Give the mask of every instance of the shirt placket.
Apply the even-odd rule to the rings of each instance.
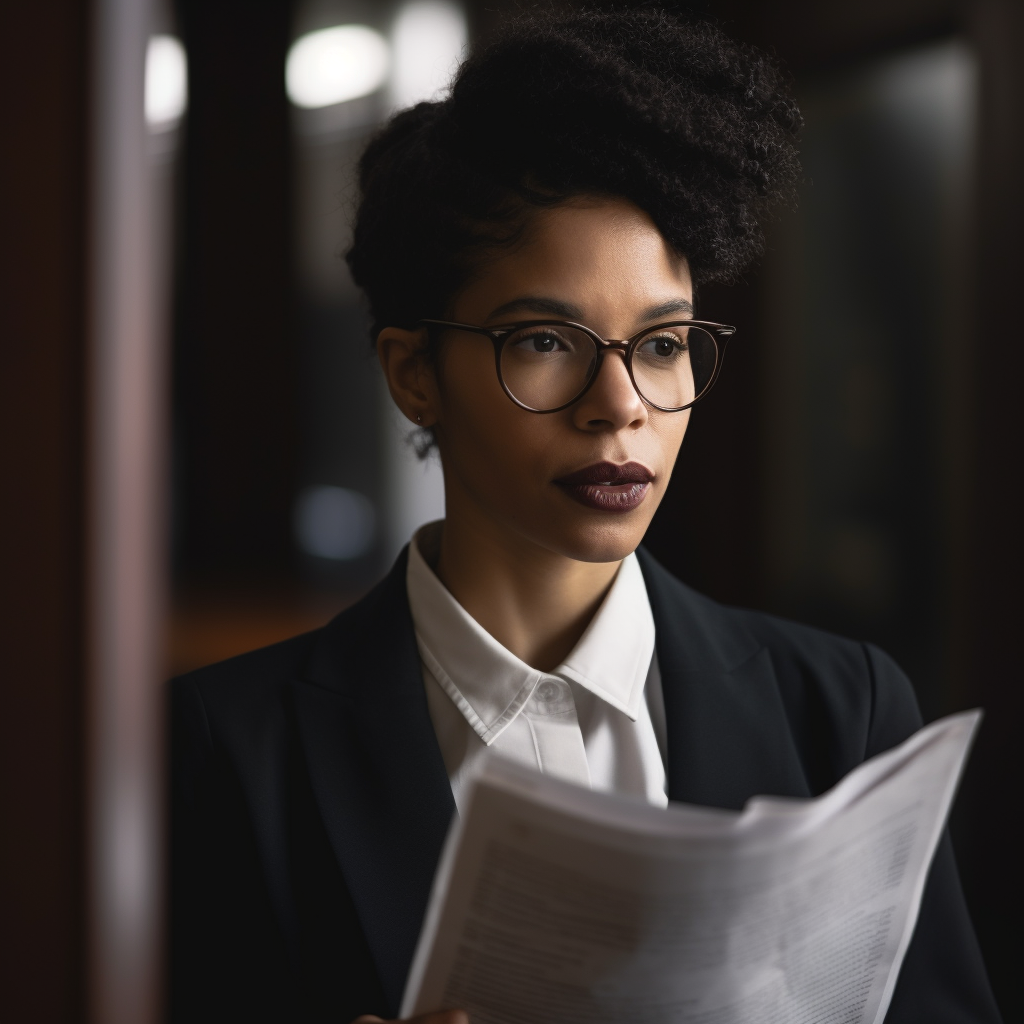
[[[575,701],[569,683],[555,677],[543,677],[525,706],[521,716],[532,733],[539,769],[545,773],[588,788],[591,784],[589,768]]]

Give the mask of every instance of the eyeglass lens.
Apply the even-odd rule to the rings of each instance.
[[[521,329],[506,339],[501,352],[501,374],[506,387],[521,404],[538,411],[554,410],[570,403],[586,388],[594,372],[598,353],[597,344],[586,332],[558,324],[544,324]],[[714,337],[705,329],[681,325],[659,328],[641,338],[633,350],[632,371],[637,390],[648,403],[663,409],[680,409],[692,403],[710,386],[716,368],[718,348]]]

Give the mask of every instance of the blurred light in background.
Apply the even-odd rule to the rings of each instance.
[[[364,556],[371,548],[375,539],[375,517],[373,505],[364,495],[350,489],[334,486],[313,486],[303,490],[296,499],[294,523],[297,542],[304,552],[315,557],[337,560],[348,560]]]
[[[388,75],[390,60],[389,45],[380,33],[365,25],[343,25],[310,32],[296,40],[289,51],[286,66],[286,85],[289,98],[296,106],[311,109],[342,103],[373,93],[383,85]]]
[[[187,107],[187,60],[184,48],[179,39],[170,35],[156,35],[149,39],[146,56],[145,71],[145,115],[148,126],[157,131],[173,129],[179,122]]]
[[[468,46],[468,26],[464,6],[449,0],[410,0],[399,7],[391,28],[393,63],[389,93],[392,107],[400,109],[422,101],[441,98],[466,54]],[[410,436],[409,425],[394,407],[385,387],[381,387],[384,427],[388,443],[386,492],[387,496],[387,534],[384,540],[385,562],[392,560],[416,530],[424,523],[443,518],[445,513],[443,476],[436,452],[424,461],[416,457]]]
[[[465,52],[468,37],[466,16],[460,5],[442,0],[414,0],[403,5],[399,10],[392,29],[392,43],[394,58],[391,86],[392,103],[399,109],[421,101],[435,99],[449,84]]]
[[[395,410],[372,351],[364,301],[340,256],[349,246],[357,163],[367,142],[393,110],[443,95],[468,46],[468,21],[463,4],[448,0],[296,0],[286,78],[291,110],[296,263],[298,407],[302,410],[292,511],[298,570],[307,587],[349,595],[359,594],[379,579],[419,525],[444,516],[443,480],[438,459],[418,460],[411,441],[416,429]],[[375,529],[360,549],[342,537],[340,498],[313,498],[327,482],[371,503]],[[380,56],[357,89],[346,84],[357,65],[369,63],[371,50]]]

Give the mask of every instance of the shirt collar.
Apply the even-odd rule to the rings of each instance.
[[[425,664],[485,744],[493,742],[522,709],[546,674],[527,665],[495,640],[459,604],[424,560],[415,537],[408,552],[407,589],[420,652]],[[582,637],[564,662],[547,675],[576,683],[635,721],[638,715],[655,643],[654,622],[643,578],[636,556],[631,553],[622,563],[611,588]]]

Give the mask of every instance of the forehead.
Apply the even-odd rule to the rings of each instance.
[[[632,313],[670,299],[693,296],[688,263],[669,246],[647,214],[624,199],[580,199],[535,213],[518,245],[489,259],[454,303],[461,316],[486,317],[489,312],[523,295],[542,295],[572,303],[593,318],[608,321],[628,320]]]

